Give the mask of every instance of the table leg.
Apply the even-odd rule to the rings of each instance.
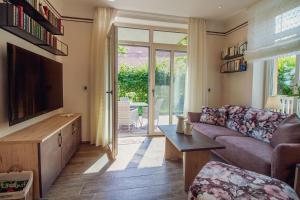
[[[170,142],[168,138],[165,138],[165,159],[167,160],[176,161],[182,159],[182,153],[176,149],[176,147]]]
[[[204,165],[210,160],[210,155],[211,155],[210,151],[192,151],[190,152],[184,152],[183,155],[184,181],[184,187],[185,191],[188,191],[195,178]]]

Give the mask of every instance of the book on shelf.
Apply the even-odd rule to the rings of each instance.
[[[26,2],[30,4],[34,9],[38,10],[39,2],[39,0],[26,0]]]
[[[60,19],[57,17],[55,15],[48,7],[48,6],[43,4],[43,1],[39,0],[26,0],[26,2],[27,2],[45,18],[54,26],[59,29],[60,32],[62,32],[62,26],[61,19]]]
[[[11,20],[8,25],[17,27],[23,30],[37,38],[47,44],[55,48],[57,48],[58,44],[58,39],[37,22],[25,13],[24,14],[23,7],[21,6],[17,6],[13,5],[8,9],[11,9],[7,12],[9,13],[9,17]]]
[[[59,29],[60,32],[62,32],[62,24],[61,19],[60,19],[57,17],[55,15],[48,7],[47,5],[42,5],[44,4],[40,3],[39,10],[42,15],[54,26]]]

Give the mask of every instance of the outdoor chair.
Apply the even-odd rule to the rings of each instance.
[[[158,126],[159,122],[159,115],[161,107],[164,101],[164,99],[157,99],[155,103],[155,110],[154,117],[154,121],[156,121],[156,127]],[[149,109],[148,107],[143,107],[142,114],[141,126],[143,126],[144,120],[144,119],[148,119],[148,115]]]
[[[137,126],[137,125],[139,118],[138,109],[136,109],[130,110],[130,105],[129,101],[118,101],[118,127],[120,130],[122,126],[127,126],[129,131],[131,131],[131,126]]]

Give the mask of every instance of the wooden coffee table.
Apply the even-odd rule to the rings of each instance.
[[[193,182],[196,176],[204,165],[210,160],[211,153],[210,150],[217,149],[221,149],[225,148],[225,147],[212,139],[194,130],[191,136],[187,136],[180,133],[176,133],[176,125],[162,125],[158,127],[164,134],[166,136],[165,145],[165,159],[170,160],[178,160],[183,159],[183,167],[184,183],[185,181],[184,187],[185,191],[188,191],[189,187]]]

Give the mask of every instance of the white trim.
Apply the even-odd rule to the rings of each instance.
[[[135,11],[122,10],[118,10],[117,15],[117,17],[128,18],[132,19],[145,20],[155,21],[171,23],[180,24],[188,24],[188,18],[169,15],[165,15],[148,13]]]

